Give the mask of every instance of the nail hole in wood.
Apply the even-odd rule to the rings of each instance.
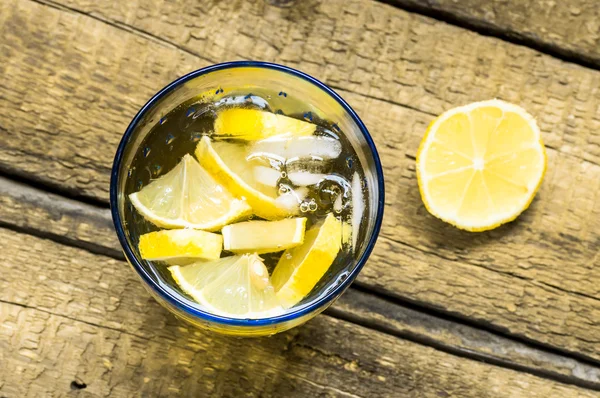
[[[294,4],[296,0],[266,0],[268,4],[278,7],[290,7]]]
[[[78,390],[85,389],[87,386],[87,384],[81,381],[75,380],[71,382],[70,386],[72,390]]]

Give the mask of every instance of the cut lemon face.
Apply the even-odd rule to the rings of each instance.
[[[176,230],[164,230],[148,233],[140,236],[139,247],[141,257],[148,260],[174,262],[180,260],[184,261],[193,259],[198,260],[214,260],[219,258],[223,247],[223,239],[221,235],[205,231],[190,229],[178,229]]]
[[[250,255],[232,256],[209,262],[200,262],[185,266],[174,266],[168,267],[174,279],[182,289],[213,314],[236,318],[258,318],[274,316],[281,314],[282,309],[278,302],[269,279],[268,271],[260,258],[255,254]]]
[[[342,233],[342,224],[331,212],[325,219],[323,224],[312,228],[306,232],[303,245],[284,251],[272,275],[271,279],[280,303],[286,308],[292,307],[305,297],[315,286],[327,271],[335,259],[341,247]]]
[[[291,218],[278,221],[250,221],[233,224],[226,226],[222,229],[222,233],[224,245],[224,249],[236,253],[243,253],[254,252],[258,254],[276,252],[297,246],[303,243],[306,223],[306,218]]]
[[[546,169],[546,156],[539,129],[533,117],[520,107],[500,100],[491,100],[475,103],[447,111],[437,118],[429,127],[421,143],[417,157],[417,177],[422,199],[431,214],[459,228],[471,231],[485,231],[513,220],[528,207],[540,186]]]
[[[200,141],[196,149],[196,156],[203,167],[220,183],[224,186],[234,195],[245,200],[251,206],[254,213],[260,217],[270,220],[280,219],[293,214],[294,209],[281,206],[275,201],[277,197],[277,188],[264,185],[255,179],[254,167],[250,167],[245,146],[236,143],[212,141],[205,135]]]
[[[270,137],[277,135],[287,135],[296,137],[301,136],[311,136],[315,131],[316,125],[286,116],[253,109],[235,108],[230,108],[219,112],[214,126],[216,135],[247,140],[257,140]]]
[[[160,227],[167,228],[192,228],[212,231],[219,230],[225,225],[251,215],[251,207],[242,200],[236,198],[204,170],[192,156],[186,154],[181,162],[168,173],[153,181],[139,191],[130,195],[130,199],[137,210],[148,220]]]

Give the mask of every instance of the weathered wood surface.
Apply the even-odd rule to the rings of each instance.
[[[277,8],[262,0],[207,1],[192,5],[185,1],[136,3],[96,2],[88,0],[51,0],[51,4],[64,4],[85,15],[114,23],[120,28],[139,36],[152,35],[166,45],[175,46],[190,55],[194,55],[208,63],[243,58],[275,61],[298,67],[336,87],[436,115],[449,108],[476,100],[497,97],[523,105],[536,116],[543,131],[546,145],[600,165],[600,72],[564,62],[525,47],[515,45],[368,0],[315,0],[299,2],[292,8]],[[418,137],[422,132],[409,132],[396,125],[396,133]],[[172,65],[164,58],[165,66]]]
[[[476,28],[480,28],[483,32],[526,42],[524,43],[578,60],[582,60],[596,66],[600,66],[600,6],[596,0],[570,0],[566,1],[524,0],[384,0],[384,1],[410,10],[414,10]]]
[[[386,219],[378,247],[359,281],[382,293],[434,307],[527,338],[600,361],[600,269],[597,265],[600,158],[600,74],[526,49],[403,12],[386,5],[357,0],[348,2],[305,2],[306,6],[283,10],[260,2],[203,2],[182,10],[183,2],[160,7],[130,9],[127,2],[118,7],[105,3],[68,3],[94,16],[27,1],[2,2],[3,61],[0,71],[6,77],[0,102],[0,169],[80,195],[106,201],[111,160],[120,135],[133,113],[156,89],[189,70],[232,57],[262,58],[297,66],[337,87],[366,121],[380,149],[388,183]],[[480,236],[464,233],[440,223],[427,214],[420,201],[414,177],[413,155],[430,116],[449,106],[496,95],[521,104],[537,115],[549,147],[549,172],[536,202],[517,222]],[[141,32],[166,38],[170,43]],[[211,34],[218,25],[220,35]]]
[[[0,394],[12,397],[67,396],[72,382],[86,386],[82,396],[222,396],[344,396],[348,397],[397,396],[433,397],[447,396],[478,397],[538,397],[563,396],[598,397],[598,393],[451,355],[327,316],[320,316],[306,325],[274,337],[252,340],[223,337],[184,326],[148,296],[124,262],[28,235],[0,228],[0,240],[6,245],[0,263],[0,360]]]
[[[40,190],[5,178],[0,175],[0,225],[44,237],[48,236],[57,241],[75,246],[84,248],[96,253],[109,255],[114,258],[124,259],[108,208],[101,208]]]
[[[327,313],[339,318],[352,321],[387,333],[435,347],[447,352],[478,359],[568,382],[600,390],[600,368],[575,359],[562,356],[473,327],[460,324],[399,305],[362,291],[349,289]],[[120,248],[111,224],[109,210],[100,208],[52,194],[0,177],[0,215],[1,225],[78,247],[81,247],[122,260]],[[18,281],[19,276],[12,277],[8,274],[4,279],[10,284]]]

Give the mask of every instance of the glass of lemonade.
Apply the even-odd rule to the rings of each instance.
[[[110,193],[113,221],[127,260],[156,300],[179,317],[195,325],[222,333],[250,336],[271,335],[301,324],[327,308],[354,280],[365,263],[375,243],[383,217],[384,185],[382,169],[375,146],[365,126],[347,103],[326,85],[299,71],[272,63],[243,61],[214,65],[191,73],[173,82],[156,94],[138,113],[128,127],[117,150],[112,171]]]

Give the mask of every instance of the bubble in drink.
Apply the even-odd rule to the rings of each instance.
[[[300,206],[300,209],[302,213],[305,213],[309,211],[309,204],[306,202],[302,202]]]

